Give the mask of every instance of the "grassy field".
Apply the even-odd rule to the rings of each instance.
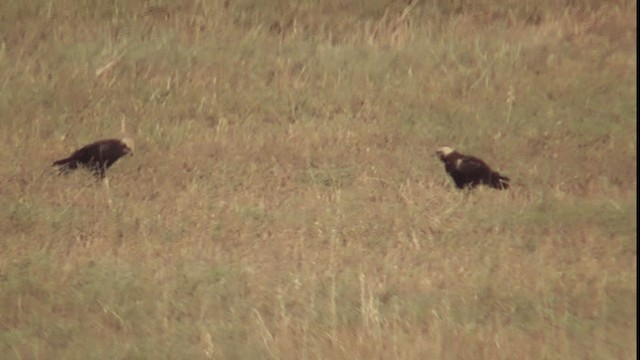
[[[635,1],[475,1],[147,0],[7,0],[0,2],[0,346],[1,359],[635,359],[637,355],[637,124],[637,10]],[[92,140],[127,135],[136,141],[135,156],[122,159],[108,171],[109,183],[96,182],[86,170],[58,177],[50,163]],[[510,191],[479,190],[466,195],[456,190],[433,152],[445,144],[480,157],[513,180]]]

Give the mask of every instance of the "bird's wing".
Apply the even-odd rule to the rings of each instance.
[[[473,157],[466,157],[458,160],[456,167],[459,172],[466,173],[475,173],[481,171],[485,171],[489,169],[488,165],[481,160]]]

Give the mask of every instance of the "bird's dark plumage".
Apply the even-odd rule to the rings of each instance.
[[[61,172],[66,173],[81,166],[90,169],[98,178],[104,178],[106,170],[124,155],[133,154],[133,142],[129,139],[126,138],[122,139],[107,139],[94,142],[83,147],[72,153],[69,157],[55,161],[52,165],[60,167]]]
[[[493,170],[483,161],[476,157],[462,154],[446,146],[437,150],[436,153],[445,166],[445,170],[453,179],[457,188],[461,189],[466,188],[474,188],[480,184],[484,184],[499,190],[508,189],[510,179]]]

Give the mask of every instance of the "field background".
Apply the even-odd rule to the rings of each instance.
[[[190,1],[4,0],[0,8],[0,358],[11,359],[636,359],[637,179],[637,10],[635,1],[530,1],[250,0]],[[109,169],[109,183],[95,182],[87,171],[58,177],[50,163],[92,140],[125,135],[136,140],[136,153]],[[456,190],[433,152],[445,144],[480,157],[513,180],[510,191],[479,190],[467,195]]]

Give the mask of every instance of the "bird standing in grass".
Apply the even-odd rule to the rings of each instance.
[[[59,166],[61,173],[67,173],[72,170],[76,169],[80,166],[87,168],[92,171],[95,176],[101,179],[105,177],[106,170],[122,157],[128,154],[133,154],[133,140],[126,138],[121,139],[110,139],[100,140],[82,147],[72,153],[69,157],[55,161],[52,165]]]
[[[461,189],[468,188],[474,188],[480,184],[484,184],[499,190],[508,189],[510,179],[493,170],[483,161],[476,157],[462,154],[446,146],[438,149],[436,153],[445,166],[445,170],[453,179],[457,188]]]

